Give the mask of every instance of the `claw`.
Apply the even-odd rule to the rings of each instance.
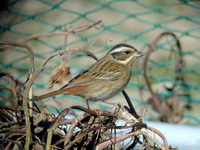
[[[103,102],[114,106],[113,110],[113,114],[118,106],[119,108],[123,109],[123,112],[125,110],[124,106],[119,102],[111,103],[112,102],[103,101]]]

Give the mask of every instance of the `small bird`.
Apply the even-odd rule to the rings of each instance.
[[[36,101],[53,96],[63,93],[67,94],[68,95],[74,95],[79,96],[85,99],[87,103],[88,109],[89,107],[88,101],[104,101],[111,98],[116,95],[123,90],[127,85],[128,84],[131,77],[131,68],[134,61],[138,57],[140,57],[144,55],[133,47],[127,44],[119,44],[115,46],[109,51],[108,51],[106,55],[91,66],[86,70],[76,76],[60,89],[59,90],[42,95],[33,99],[33,101]]]

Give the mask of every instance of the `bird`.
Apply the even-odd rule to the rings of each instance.
[[[132,65],[136,58],[143,56],[144,54],[132,46],[127,44],[121,43],[123,44],[118,44],[113,47],[112,49],[107,52],[105,56],[100,59],[92,65],[87,69],[76,76],[60,89],[34,98],[33,101],[37,101],[46,98],[61,94],[73,95],[81,97],[85,99],[87,104],[88,109],[90,109],[88,100],[89,101],[99,102],[107,100],[113,97],[122,91],[126,87],[130,80],[131,76]]]

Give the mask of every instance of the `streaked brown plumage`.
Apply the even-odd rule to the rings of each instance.
[[[127,85],[130,79],[131,75],[131,67],[134,61],[137,57],[143,56],[143,54],[131,46],[126,44],[118,44],[109,51],[107,53],[104,57],[95,63],[90,67],[75,77],[59,90],[49,93],[40,96],[35,98],[34,101],[39,100],[59,94],[64,93],[70,95],[74,95],[79,96],[85,99],[86,99],[88,105],[88,100],[91,101],[103,101],[108,99],[116,95],[124,89]]]

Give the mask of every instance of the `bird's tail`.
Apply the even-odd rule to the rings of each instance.
[[[59,94],[65,93],[69,90],[65,88],[66,89],[61,89],[48,93],[41,95],[37,97],[32,98],[34,99],[29,99],[29,101],[37,101],[47,98],[55,96]]]

